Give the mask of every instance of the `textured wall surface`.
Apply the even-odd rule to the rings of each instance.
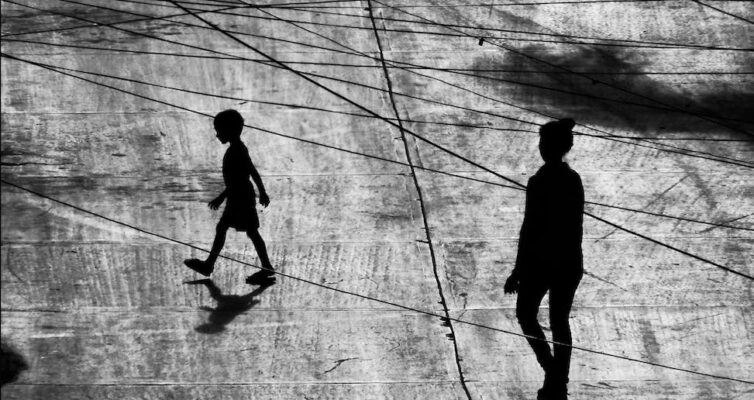
[[[503,295],[502,287],[514,264],[525,194],[499,175],[524,183],[540,167],[537,128],[553,118],[572,117],[580,124],[568,162],[584,180],[588,211],[619,226],[585,217],[583,246],[585,271],[570,318],[575,346],[737,380],[720,379],[577,350],[573,354],[570,389],[572,399],[742,399],[754,397],[754,297],[751,278],[754,273],[754,117],[754,6],[744,1],[461,2],[392,0],[368,1],[261,1],[270,7],[252,9],[233,1],[195,0],[180,3],[254,48],[285,64],[284,68],[165,0],[2,0],[2,341],[23,357],[27,367],[17,381],[2,388],[3,399],[253,399],[532,399],[543,376],[524,338],[461,322],[465,321],[516,333],[515,296]],[[247,309],[227,315],[222,333],[201,332],[217,304],[204,286],[183,284],[199,277],[181,264],[185,258],[204,256],[201,251],[115,223],[25,191],[19,186],[138,228],[202,248],[209,248],[220,213],[205,205],[222,190],[221,162],[225,147],[216,140],[209,115],[228,108],[239,109],[250,126],[242,137],[271,197],[271,207],[260,210],[261,231],[277,270],[322,286],[284,277],[262,291],[243,282],[255,268],[222,258],[211,279],[224,294],[253,297]],[[243,233],[230,232],[224,255],[258,266],[255,250]],[[337,96],[285,68],[292,68],[343,97]],[[539,316],[549,336],[546,300]],[[495,172],[483,171],[457,155]]]

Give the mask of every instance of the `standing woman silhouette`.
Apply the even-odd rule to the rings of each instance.
[[[545,124],[540,129],[539,152],[545,163],[529,180],[527,186],[525,215],[521,230],[515,267],[504,287],[504,293],[518,293],[516,308],[517,319],[545,374],[544,386],[538,391],[538,400],[566,400],[572,341],[569,323],[569,316],[575,293],[583,274],[582,251],[581,247],[584,200],[584,193],[580,176],[563,161],[563,157],[572,148],[574,119],[563,119]],[[549,290],[550,319],[553,341],[564,345],[555,344],[552,353],[537,318],[539,307],[544,296]]]

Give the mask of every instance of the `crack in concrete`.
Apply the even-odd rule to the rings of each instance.
[[[409,166],[417,195],[421,213],[423,225],[430,254],[432,266],[440,297],[440,303],[442,306],[450,333],[446,334],[453,344],[455,360],[459,375],[461,385],[466,395],[467,399],[472,399],[463,371],[455,331],[450,319],[450,311],[449,311],[438,272],[437,260],[433,244],[421,188],[416,174],[414,161],[412,158],[412,150],[403,127],[403,123],[394,98],[390,76],[385,62],[383,50],[376,22],[374,18],[372,5],[370,0],[367,0],[367,7],[379,52],[380,59],[387,86],[387,90],[389,99],[398,124],[404,146],[405,155]],[[418,148],[415,140],[413,140],[413,149],[418,155]]]
[[[352,360],[356,360],[360,358],[356,357],[353,357],[355,358],[348,358],[336,360],[334,366],[328,370],[323,372],[322,375],[326,374],[334,370],[343,364],[344,362]]]

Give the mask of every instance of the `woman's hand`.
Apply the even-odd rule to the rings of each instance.
[[[507,294],[512,294],[517,292],[520,284],[520,282],[518,278],[512,275],[506,280],[506,282],[504,286],[504,293]]]

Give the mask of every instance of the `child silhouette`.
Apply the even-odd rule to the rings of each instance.
[[[244,124],[242,116],[236,110],[226,110],[217,114],[214,119],[214,127],[219,141],[224,144],[230,143],[223,159],[222,169],[225,189],[220,195],[208,204],[211,209],[217,210],[223,202],[227,200],[225,209],[216,228],[216,234],[211,251],[206,260],[192,259],[185,260],[186,266],[205,276],[210,276],[214,269],[214,265],[223,247],[228,229],[233,228],[241,232],[245,232],[252,242],[262,265],[262,270],[253,276],[260,279],[274,275],[274,269],[271,264],[268,257],[265,243],[258,231],[259,221],[255,205],[255,193],[254,188],[249,180],[250,175],[259,190],[259,199],[261,204],[267,208],[270,201],[263,184],[260,176],[250,158],[246,147],[240,139]]]
[[[528,341],[545,373],[544,385],[538,392],[538,400],[567,400],[567,386],[570,362],[572,338],[568,319],[575,293],[583,274],[582,251],[581,247],[584,195],[581,179],[562,159],[571,148],[573,143],[572,127],[576,124],[571,118],[547,123],[540,128],[539,151],[545,163],[529,181],[527,186],[525,214],[521,230],[515,267],[504,286],[504,293],[518,293],[516,314],[523,333],[531,337]],[[549,290],[550,318],[553,341],[564,345],[554,345],[552,354],[537,318],[538,310],[543,297]]]

